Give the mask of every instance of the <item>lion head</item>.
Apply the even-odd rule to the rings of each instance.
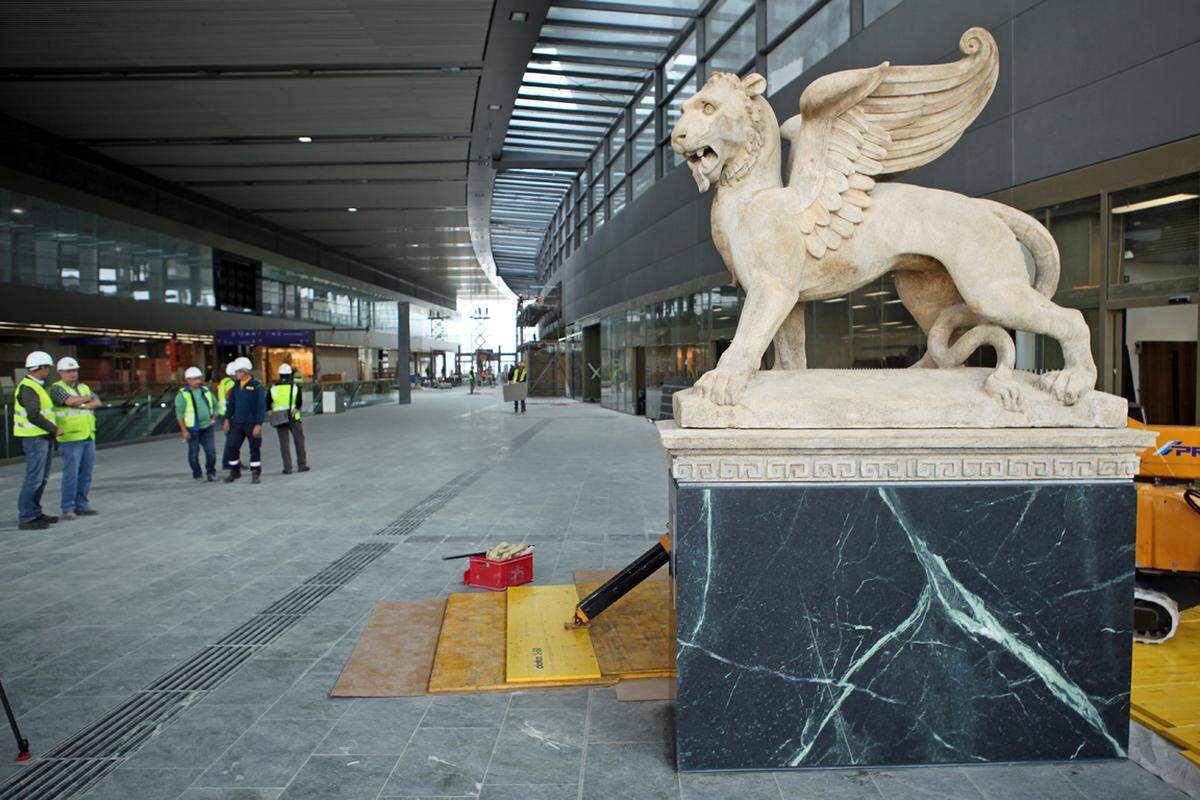
[[[751,169],[764,142],[762,101],[755,101],[766,89],[766,81],[761,75],[752,74],[742,80],[732,73],[715,72],[700,91],[681,105],[681,115],[671,135],[672,148],[685,157],[700,191],[707,191],[714,179],[724,186],[736,181]]]

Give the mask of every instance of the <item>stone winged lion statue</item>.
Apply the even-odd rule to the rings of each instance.
[[[1094,387],[1096,374],[1083,315],[1050,302],[1059,280],[1059,254],[1051,234],[1032,217],[998,202],[878,179],[927,164],[950,148],[984,108],[998,79],[998,55],[994,39],[984,28],[971,28],[961,37],[959,61],[929,66],[878,66],[829,74],[810,83],[800,99],[800,114],[780,125],[763,95],[766,82],[760,75],[713,74],[701,91],[685,102],[670,141],[675,151],[684,155],[701,192],[718,185],[711,216],[713,241],[746,298],[734,339],[715,367],[697,382],[697,391],[717,405],[737,404],[773,339],[778,369],[804,369],[804,302],[839,297],[891,272],[899,297],[928,337],[928,352],[915,367],[958,368],[981,344],[995,347],[998,365],[983,387],[1008,411],[1022,408],[1021,384],[1012,377],[1016,353],[1008,329],[1052,336],[1062,344],[1065,369],[1041,376],[1037,385],[1068,406]],[[787,186],[780,180],[781,134],[791,140]],[[1036,268],[1032,285],[1019,244],[1031,252]]]

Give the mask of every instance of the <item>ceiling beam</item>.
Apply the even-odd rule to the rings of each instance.
[[[38,68],[0,68],[0,82],[53,82],[187,80],[263,79],[373,77],[459,77],[465,75],[480,75],[482,66],[478,64],[358,64],[336,65],[324,64],[318,67],[308,65],[142,66]]]
[[[604,11],[622,13],[693,18],[697,16],[696,12],[678,8],[654,6],[642,6],[616,2],[583,2],[579,0],[556,0],[555,5],[562,8],[571,8],[592,11]]]
[[[541,157],[532,155],[506,154],[494,163],[496,170],[502,172],[525,169],[535,169],[562,170],[575,172],[582,171],[586,166],[588,159],[584,157],[552,156]]]
[[[83,146],[94,147],[200,145],[264,145],[297,144],[299,138],[291,136],[247,136],[227,137],[169,137],[77,139],[75,143]],[[469,133],[438,133],[329,135],[309,134],[312,140],[328,144],[397,143],[466,141],[471,137]]]

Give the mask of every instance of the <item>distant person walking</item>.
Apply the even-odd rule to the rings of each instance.
[[[237,359],[226,363],[225,374],[218,383],[216,391],[217,413],[214,423],[214,446],[215,444],[215,431],[218,427],[225,431],[224,423],[227,417],[228,410],[227,406],[229,394],[237,382],[235,378],[236,372],[235,366]],[[227,463],[230,457],[229,450],[229,437],[226,432],[222,449],[222,464]]]
[[[178,390],[175,400],[175,414],[182,436],[188,447],[187,458],[194,480],[200,480],[206,475],[209,482],[215,481],[216,461],[214,422],[217,415],[219,403],[213,393],[203,382],[203,372],[195,365],[185,371],[186,384]],[[205,455],[204,471],[202,474],[199,454],[202,447]]]
[[[507,378],[509,383],[527,383],[527,374],[524,361],[519,361],[514,367],[510,368]],[[514,413],[518,413],[518,403],[520,413],[525,413],[526,409],[526,401],[523,399],[519,401],[514,400]]]
[[[223,424],[226,434],[225,465],[230,472],[223,482],[232,483],[241,477],[241,450],[244,440],[249,442],[250,467],[254,484],[261,483],[261,428],[266,415],[266,391],[260,382],[251,375],[252,364],[248,358],[240,357],[234,361],[236,383],[228,395],[227,416]]]
[[[476,372],[474,368],[472,368],[469,373],[469,394],[474,394],[476,387],[477,376]]]
[[[283,467],[282,474],[292,474],[293,470],[289,436],[294,439],[299,473],[309,471],[307,457],[305,436],[301,420],[302,394],[301,388],[294,382],[295,374],[290,364],[283,364],[279,370],[278,381],[270,388],[270,421],[277,431]]]
[[[94,410],[101,405],[100,398],[92,393],[88,385],[79,381],[79,364],[74,358],[64,357],[56,363],[60,379],[51,386],[50,393],[54,407],[55,423],[59,431],[57,439],[63,464],[61,492],[61,505],[62,519],[69,520],[81,516],[90,516],[99,513],[90,507],[88,500],[95,458],[95,439],[96,423]]]
[[[20,440],[26,457],[26,472],[18,497],[19,528],[23,530],[42,530],[59,521],[57,517],[42,513],[41,499],[50,472],[52,443],[58,433],[56,426],[52,400],[45,386],[53,361],[50,355],[42,351],[28,353],[25,363],[27,373],[17,385],[14,406],[14,436]]]

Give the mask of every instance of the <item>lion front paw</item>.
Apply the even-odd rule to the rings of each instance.
[[[1003,407],[1006,411],[1015,412],[1021,411],[1023,407],[1022,385],[1011,377],[1011,373],[1004,375],[993,373],[986,380],[984,386],[985,391]]]
[[[1089,370],[1077,368],[1069,368],[1062,370],[1049,372],[1039,377],[1038,386],[1051,394],[1064,405],[1074,405],[1082,395],[1094,388],[1096,377],[1095,373]]]
[[[739,370],[720,366],[704,374],[697,382],[695,388],[705,398],[717,405],[735,405],[744,393],[751,378],[754,374],[755,370]]]

